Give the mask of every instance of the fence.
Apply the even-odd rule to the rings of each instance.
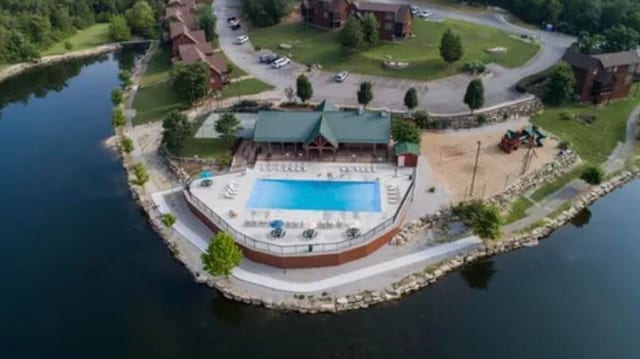
[[[233,236],[238,243],[248,248],[264,252],[273,253],[283,256],[290,255],[312,255],[340,252],[355,246],[366,243],[378,237],[378,235],[386,231],[401,220],[409,203],[413,200],[415,184],[415,175],[399,206],[394,215],[372,229],[357,237],[333,243],[314,243],[310,241],[308,244],[286,245],[253,238],[237,230],[231,226],[199,199],[187,191],[184,191],[185,199],[210,219],[219,229],[228,233]]]

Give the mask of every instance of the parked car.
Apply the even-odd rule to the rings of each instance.
[[[272,53],[268,53],[260,55],[259,60],[260,63],[270,64],[280,58],[280,56],[276,54]]]
[[[237,45],[238,44],[242,44],[246,43],[249,39],[250,38],[246,35],[242,35],[238,37],[237,37],[235,41]]]
[[[432,12],[430,10],[424,9],[420,11],[419,16],[419,17],[423,18],[427,18],[431,16],[432,14]]]
[[[412,15],[416,15],[419,11],[419,10],[418,6],[414,5],[412,5],[411,4],[410,9]]]
[[[350,72],[345,71],[341,71],[334,76],[334,80],[337,82],[342,82],[348,77],[349,73]]]
[[[278,69],[285,66],[290,63],[290,59],[286,57],[281,57],[273,62],[271,65],[273,68]]]
[[[227,23],[229,23],[233,21],[239,21],[236,19],[238,18],[234,16],[232,17],[228,17],[227,19]]]
[[[237,24],[233,25],[229,28],[234,31],[237,30],[241,28],[241,26],[238,22]]]
[[[228,26],[232,28],[235,26],[239,26],[239,24],[240,24],[238,20],[230,20],[232,21],[228,21]]]

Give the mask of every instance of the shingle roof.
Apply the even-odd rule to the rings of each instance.
[[[635,51],[625,51],[623,52],[609,53],[605,54],[593,55],[591,56],[598,59],[605,69],[606,68],[616,66],[620,66],[629,65],[633,64],[640,63],[640,58]]]
[[[395,13],[399,9],[401,5],[399,4],[384,3],[374,2],[362,1],[356,3],[357,8],[361,11],[382,12],[391,12]]]
[[[394,145],[394,151],[395,155],[398,155],[408,153],[419,155],[420,153],[420,148],[418,144],[410,142],[399,142]]]
[[[334,141],[336,146],[340,143],[375,143],[384,144],[388,143],[390,136],[390,117],[388,113],[384,112],[365,111],[361,113],[355,111],[295,112],[261,111],[257,117],[254,134],[254,142],[290,142],[307,143],[310,137],[315,138],[314,134],[322,134],[328,142]]]
[[[178,54],[181,64],[189,64],[201,61],[205,62],[216,72],[220,75],[223,75],[226,70],[226,61],[224,57],[220,55],[213,55],[213,51],[210,44],[206,43],[201,43],[195,44],[180,45],[178,49]]]
[[[563,57],[563,60],[570,64],[571,66],[576,67],[582,69],[588,70],[592,68],[598,64],[598,60],[591,56],[579,53],[574,51],[568,50]]]

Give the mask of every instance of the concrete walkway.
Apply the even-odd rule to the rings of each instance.
[[[379,263],[319,280],[303,282],[295,282],[278,279],[262,274],[249,271],[241,267],[236,267],[232,273],[232,277],[247,283],[275,290],[296,293],[305,293],[318,292],[348,284],[423,262],[436,261],[459,253],[463,253],[482,244],[481,240],[476,235],[459,240],[431,247],[421,251]],[[166,201],[166,195],[183,189],[180,187],[152,194],[152,198],[161,213],[173,213],[177,219],[173,229],[203,252],[207,250],[208,240],[203,235],[198,233],[189,225],[183,222],[183,215],[175,213]]]

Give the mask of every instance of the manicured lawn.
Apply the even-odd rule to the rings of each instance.
[[[170,50],[171,49],[165,46],[160,46],[153,55],[148,64],[145,72],[141,80],[141,86],[147,86],[151,84],[169,79],[172,67]]]
[[[507,224],[514,222],[525,217],[526,216],[526,212],[533,204],[533,202],[526,198],[521,196],[516,199],[511,205],[510,211],[504,219],[504,223]]]
[[[42,56],[61,54],[70,51],[75,51],[82,50],[112,42],[109,35],[109,24],[102,23],[93,25],[85,29],[78,31],[74,35],[55,44],[50,48],[42,52]],[[67,50],[64,45],[68,40],[73,46],[71,50]]]
[[[255,79],[248,79],[228,84],[224,87],[222,91],[222,99],[226,98],[233,97],[249,95],[255,94],[272,89],[273,87],[259,80]]]
[[[617,143],[625,141],[626,123],[629,114],[636,105],[640,103],[638,99],[631,96],[627,99],[610,103],[608,107],[596,108],[592,106],[582,105],[573,105],[556,108],[546,108],[543,114],[535,117],[533,122],[569,143],[571,148],[577,152],[583,160],[593,165],[599,165],[604,162],[616,147]],[[596,120],[592,124],[588,124],[577,118],[579,114],[596,116]],[[560,120],[560,113],[564,111],[570,111],[577,116],[572,120]]]
[[[291,53],[294,60],[306,64],[320,63],[326,69],[335,71],[344,70],[359,73],[424,80],[444,77],[461,72],[464,62],[473,59],[478,59],[487,63],[492,62],[508,67],[516,67],[524,64],[537,53],[539,46],[527,43],[511,37],[506,33],[499,30],[456,20],[446,20],[440,23],[414,19],[413,30],[417,37],[396,43],[384,42],[373,49],[351,55],[344,52],[339,43],[339,31],[330,32],[310,27],[303,24],[285,24],[267,28],[255,29],[251,32],[251,40],[254,45],[263,48],[268,48],[280,53]],[[448,27],[462,36],[465,54],[459,62],[451,66],[447,66],[440,57],[438,48],[441,36]],[[409,69],[401,70],[390,70],[383,68],[382,62],[388,59],[410,63]],[[504,47],[508,49],[507,54],[493,55],[488,54],[484,50],[493,47]],[[292,50],[281,50],[277,47],[283,42],[292,45]]]
[[[247,74],[246,72],[237,66],[228,58],[224,52],[217,53],[225,57],[227,63],[232,65],[233,69],[231,73],[228,76],[229,79],[232,79],[244,76],[248,75]]]
[[[581,165],[572,170],[560,176],[553,181],[548,183],[539,188],[531,195],[531,199],[537,202],[552,194],[560,189],[573,180],[579,177],[585,166]]]
[[[177,154],[182,157],[191,157],[196,155],[200,158],[214,158],[226,154],[230,154],[230,148],[233,142],[230,142],[219,138],[213,139],[190,138],[187,142],[182,150]]]
[[[133,107],[136,111],[136,116],[134,120],[134,125],[161,120],[166,114],[172,110],[181,108],[184,106],[173,90],[169,81],[165,81],[157,84],[141,88],[138,90],[133,103]]]

